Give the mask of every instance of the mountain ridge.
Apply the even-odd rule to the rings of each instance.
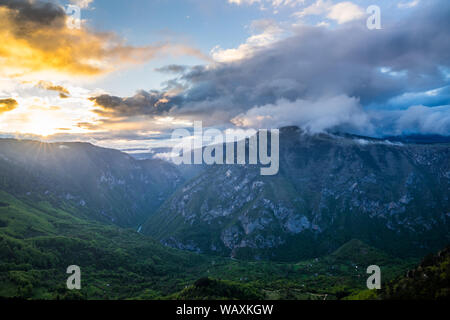
[[[204,172],[178,189],[144,225],[143,231],[156,237],[165,244],[176,248],[206,253],[253,259],[285,259],[304,258],[327,253],[353,238],[357,238],[377,247],[398,254],[413,254],[437,248],[449,242],[449,211],[450,149],[448,144],[425,145],[394,143],[383,140],[371,140],[353,136],[339,136],[328,134],[309,135],[295,126],[281,129],[280,140],[280,173],[275,177],[260,177],[256,166],[217,165],[208,167]]]

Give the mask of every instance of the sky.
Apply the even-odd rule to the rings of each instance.
[[[194,121],[202,121],[204,126],[230,130],[272,128],[296,125],[311,133],[338,131],[378,137],[407,134],[450,134],[450,2],[446,0],[188,0],[46,0],[0,0],[0,137],[54,141],[82,141],[123,150],[142,150],[173,145],[170,135],[175,128],[191,127]],[[367,21],[373,13],[366,10],[374,4],[380,8],[380,29],[368,28]]]

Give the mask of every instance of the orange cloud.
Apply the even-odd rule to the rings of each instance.
[[[111,33],[100,33],[90,31],[83,27],[79,29],[70,28],[67,24],[67,17],[62,8],[54,4],[37,1],[24,0],[6,1],[0,3],[0,36],[2,40],[0,44],[0,74],[9,77],[17,77],[42,72],[53,72],[73,76],[92,76],[99,75],[113,71],[120,66],[131,64],[139,64],[153,58],[158,54],[183,54],[192,55],[202,58],[207,58],[199,51],[183,45],[160,44],[152,46],[136,47],[126,45],[123,40]]]
[[[11,98],[7,98],[9,99],[0,99],[0,115],[6,112],[11,111],[17,108],[18,104],[16,100]]]
[[[36,86],[43,89],[51,91],[55,91],[59,93],[60,95],[60,97],[65,98],[69,96],[70,94],[69,90],[59,85],[55,85],[52,83],[48,81],[39,81]]]

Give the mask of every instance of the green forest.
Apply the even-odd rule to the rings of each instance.
[[[331,254],[295,263],[282,263],[267,261],[249,261],[192,253],[164,247],[154,240],[133,230],[93,222],[78,216],[76,210],[68,205],[64,210],[55,208],[48,202],[31,202],[18,199],[5,192],[0,192],[0,298],[39,299],[236,299],[259,300],[294,299],[315,300],[350,299],[449,298],[449,250],[441,252],[437,257],[429,256],[417,267],[420,261],[416,258],[400,259],[392,257],[357,240],[350,241]],[[373,264],[381,265],[383,290],[372,291],[366,290],[366,267]],[[68,290],[66,286],[66,268],[75,264],[81,267],[82,290]]]

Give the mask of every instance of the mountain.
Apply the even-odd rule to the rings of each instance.
[[[260,176],[259,166],[243,165],[219,165],[211,166],[178,189],[144,225],[143,232],[156,238],[166,245],[180,249],[239,258],[290,261],[319,256],[330,253],[351,239],[359,239],[374,247],[397,256],[419,256],[450,243],[450,202],[449,198],[450,166],[450,145],[445,143],[427,144],[408,144],[348,135],[317,134],[311,135],[294,126],[280,130],[280,172],[275,176]]]
[[[175,189],[184,180],[175,166],[167,162],[155,159],[139,161],[124,153],[114,150],[97,147],[87,143],[45,143],[33,141],[21,141],[10,139],[0,139],[0,189],[20,198],[36,201],[45,200],[51,202],[53,206],[62,208],[67,205],[76,206],[80,214],[89,218],[128,227],[136,227],[146,220]]]

